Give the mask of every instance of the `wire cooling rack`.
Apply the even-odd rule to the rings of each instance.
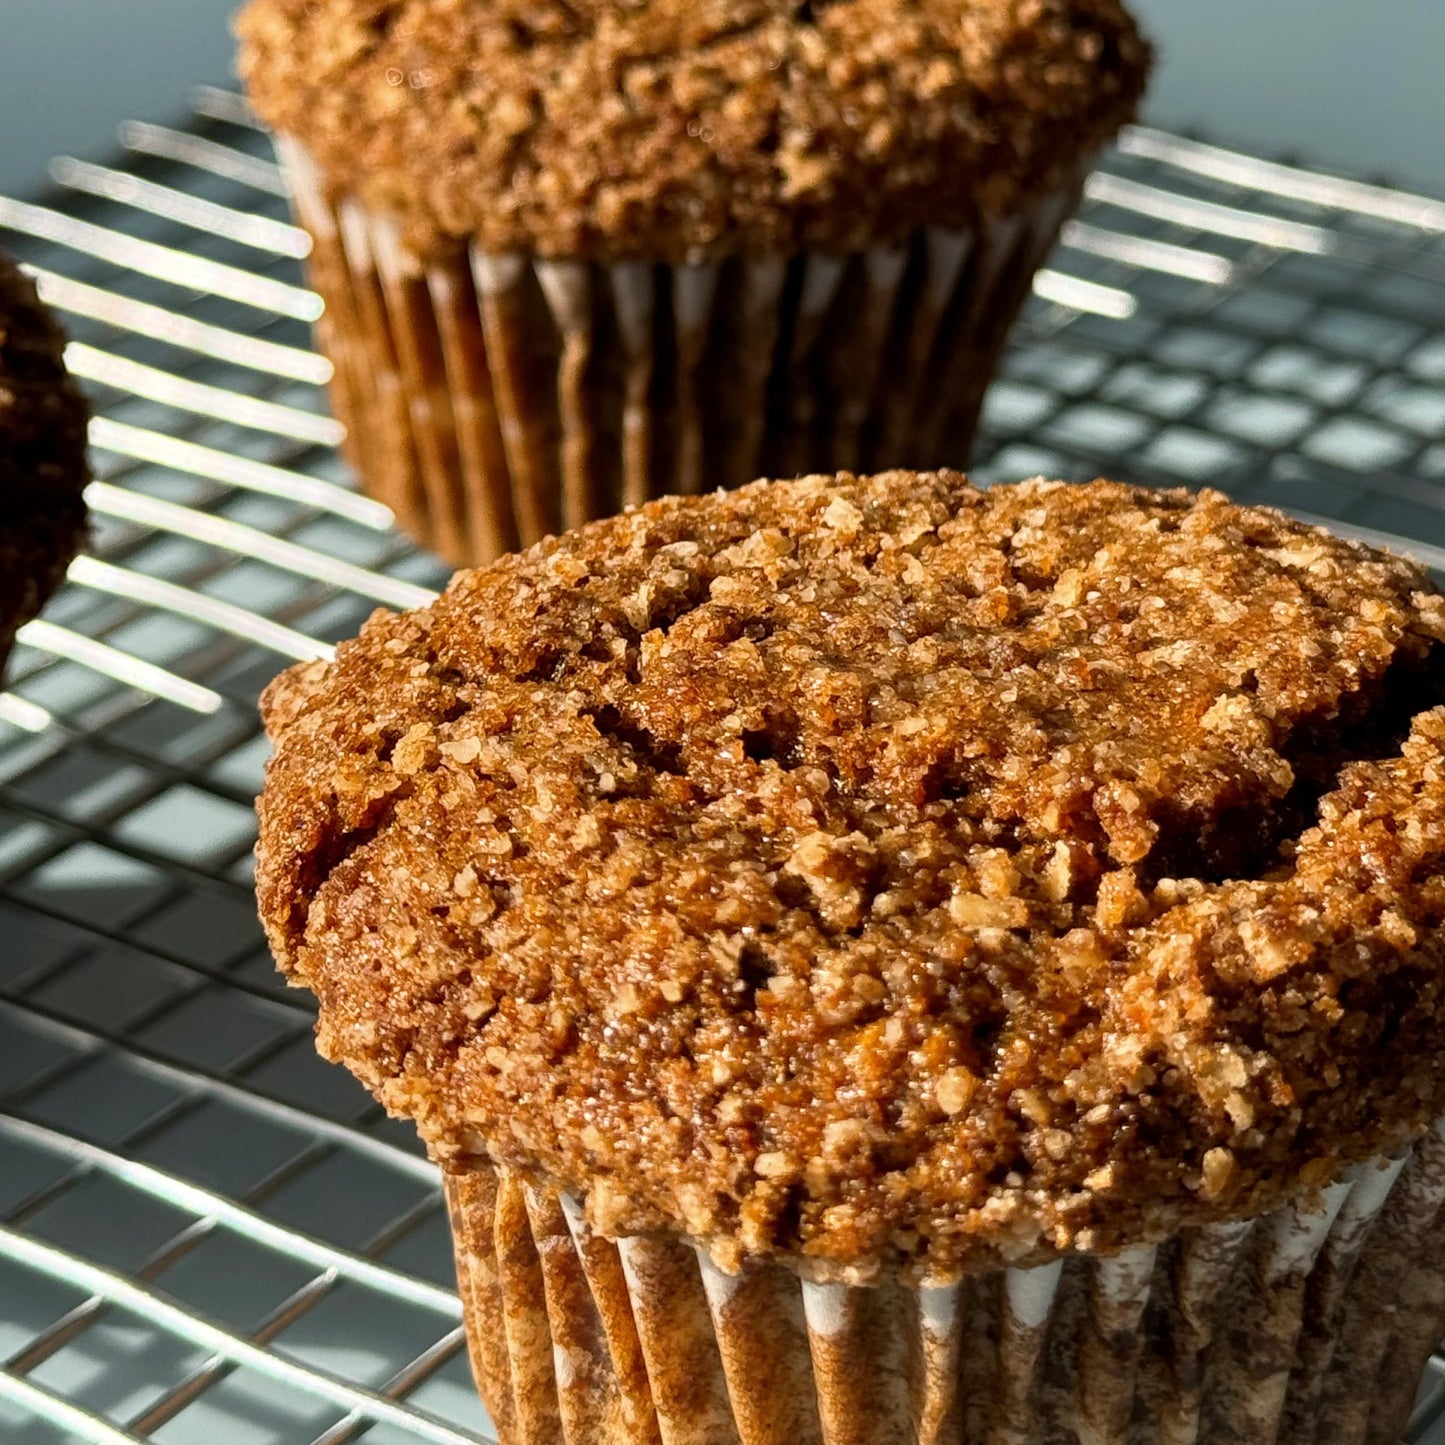
[[[375,607],[417,605],[445,581],[441,568],[388,531],[388,513],[350,490],[322,393],[330,369],[308,346],[319,303],[299,279],[305,238],[289,225],[270,148],[235,95],[204,90],[188,129],[127,125],[116,165],[57,160],[54,191],[39,202],[0,199],[0,240],[27,261],[74,336],[68,360],[94,391],[95,544],[44,618],[26,627],[0,707],[0,1438],[21,1445],[82,1441],[222,1445],[457,1443],[491,1436],[468,1379],[438,1182],[406,1128],[387,1121],[347,1076],[315,1059],[308,999],[281,988],[266,956],[250,903],[251,803],[265,753],[254,708],[259,688],[288,660],[322,655]],[[1411,549],[1437,567],[1445,553],[1445,203],[1134,129],[1108,159],[1037,291],[988,408],[978,473],[993,480],[1043,472],[1215,485]],[[1426,1391],[1412,1439],[1445,1442],[1445,1365]]]

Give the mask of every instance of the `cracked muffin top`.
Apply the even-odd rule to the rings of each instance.
[[[81,543],[86,526],[82,491],[88,479],[86,459],[87,404],[64,366],[65,336],[49,311],[39,300],[33,285],[7,258],[0,254],[0,664],[17,627],[35,615],[60,581]]]
[[[663,500],[457,577],[434,606],[408,615],[377,614],[334,661],[287,672],[263,699],[275,751],[261,805],[259,900],[281,968],[320,998],[319,1046],[418,1126],[445,1167],[486,1159],[578,1196],[606,1235],[673,1229],[705,1242],[724,1266],[775,1254],[816,1277],[863,1281],[885,1266],[930,1279],[1070,1248],[1102,1251],[1193,1222],[1256,1213],[1408,1138],[1445,1109],[1445,706],[1445,601],[1416,565],[1214,494],[1034,482],[980,492],[955,472],[757,483],[736,493]]]
[[[1149,50],[1118,0],[527,0],[253,0],[238,18],[242,72],[259,115],[312,151],[330,186],[404,222],[413,247],[426,254],[475,237],[489,251],[528,250],[551,257],[679,259],[895,242],[923,225],[963,228],[1060,187],[1132,116],[1148,72]]]

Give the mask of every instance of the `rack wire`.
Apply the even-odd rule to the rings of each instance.
[[[438,1181],[410,1135],[312,1052],[310,1000],[285,992],[270,967],[251,904],[252,803],[265,753],[254,708],[259,689],[288,660],[323,656],[374,608],[421,604],[445,581],[441,566],[393,534],[387,510],[352,491],[322,393],[330,371],[308,342],[320,302],[300,281],[306,238],[287,221],[279,172],[240,97],[204,89],[186,129],[127,124],[115,165],[58,159],[51,193],[35,201],[0,198],[0,229],[70,326],[69,362],[95,396],[94,545],[42,619],[24,628],[0,711],[0,1435],[8,1441],[260,1445],[475,1441],[492,1435],[468,1380]],[[1035,294],[987,407],[978,474],[991,481],[1042,473],[1214,485],[1445,562],[1445,202],[1134,128],[1108,158]],[[1410,1438],[1445,1443],[1445,1364],[1436,1362]]]

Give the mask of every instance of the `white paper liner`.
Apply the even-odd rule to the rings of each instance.
[[[684,1241],[644,1238],[609,1241],[593,1235],[574,1204],[482,1168],[446,1178],[473,1368],[504,1445],[1145,1445],[1398,1445],[1427,1356],[1445,1324],[1445,1251],[1436,1241],[1437,1217],[1445,1200],[1444,1122],[1406,1155],[1359,1166],[1306,1209],[1293,1205],[1253,1221],[1200,1228],[1108,1258],[1075,1255],[1035,1268],[975,1276],[949,1287],[908,1287],[895,1280],[864,1288],[806,1282],[782,1265],[756,1266],[732,1277]]]
[[[967,465],[984,388],[1036,270],[1077,201],[1081,177],[1016,215],[965,234],[922,231],[901,247],[688,265],[594,264],[462,251],[426,262],[409,252],[393,222],[330,194],[305,148],[284,136],[277,144],[298,220],[314,238],[309,280],[327,304],[317,340],[334,363],[333,406],[348,430],[347,454],[367,490],[393,508],[401,524],[454,563],[482,563],[503,550],[666,493],[693,493],[801,472]]]

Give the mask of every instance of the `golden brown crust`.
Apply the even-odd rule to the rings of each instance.
[[[1445,602],[1417,566],[1215,495],[1040,483],[977,492],[956,472],[758,484],[733,494],[663,501],[461,576],[432,608],[404,617],[378,614],[334,662],[292,670],[263,700],[276,751],[262,804],[258,878],[263,917],[282,968],[321,998],[320,1048],[350,1067],[450,1165],[482,1155],[582,1197],[602,1233],[680,1229],[730,1259],[778,1252],[855,1278],[890,1260],[936,1275],[1066,1247],[1105,1249],[1201,1219],[1252,1213],[1404,1138],[1445,1109],[1438,1043],[1445,992]]]
[[[679,259],[700,255],[836,250],[901,239],[925,224],[961,228],[1055,189],[1132,116],[1148,71],[1149,51],[1118,0],[698,0],[253,0],[238,19],[242,71],[261,117],[309,146],[334,188],[406,223],[412,245],[425,254],[465,237],[496,253],[523,248],[546,256]]]
[[[88,478],[85,455],[88,407],[63,365],[65,339],[57,322],[37,297],[33,284],[5,257],[0,254],[0,667],[19,626],[35,615],[60,582],[81,543],[85,528],[82,492]]]

